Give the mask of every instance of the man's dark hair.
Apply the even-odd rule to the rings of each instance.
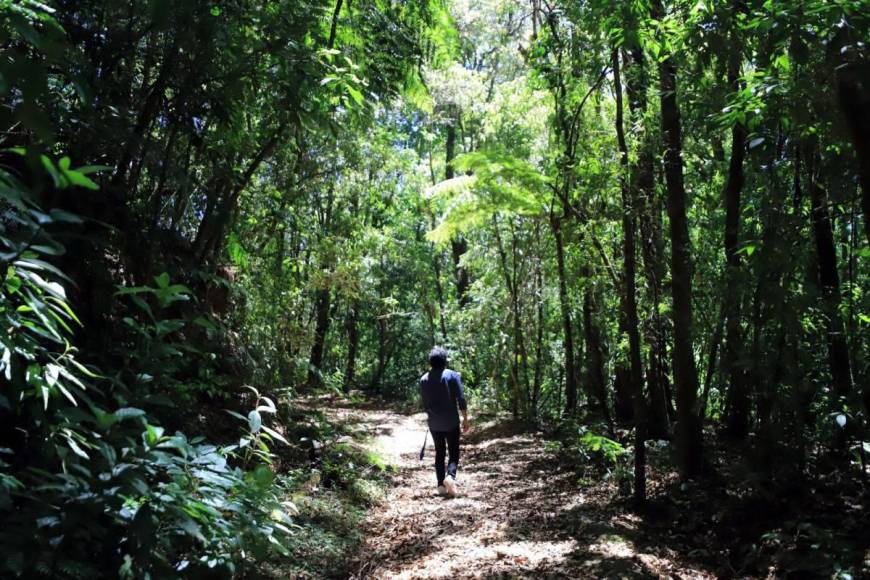
[[[439,346],[435,346],[429,353],[429,361],[431,366],[436,369],[442,369],[446,368],[447,364],[447,351],[443,348]]]

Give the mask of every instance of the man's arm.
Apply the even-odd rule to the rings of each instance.
[[[419,385],[423,410],[428,414],[430,409],[429,408],[429,401],[428,401],[426,385],[425,386],[426,378],[424,374],[424,377],[419,381]]]
[[[462,431],[467,432],[470,428],[467,411],[467,403],[464,394],[464,390],[459,373],[454,373],[456,389],[456,400],[462,416]]]

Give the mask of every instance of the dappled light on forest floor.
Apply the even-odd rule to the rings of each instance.
[[[333,409],[334,414],[355,421],[360,432],[373,434],[370,444],[385,454],[398,469],[386,500],[370,514],[366,538],[351,570],[357,578],[537,577],[558,576],[589,577],[650,577],[673,575],[696,578],[715,577],[715,572],[681,562],[676,552],[643,538],[641,519],[614,505],[613,489],[607,485],[579,488],[572,473],[557,469],[557,458],[546,448],[540,435],[522,432],[522,426],[478,424],[464,440],[458,480],[462,495],[452,500],[436,495],[431,438],[424,461],[418,461],[425,430],[425,417],[421,414],[409,416],[377,410]]]

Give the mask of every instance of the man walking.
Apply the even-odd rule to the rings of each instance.
[[[447,368],[447,353],[443,348],[435,346],[429,353],[430,371],[421,377],[420,385],[423,405],[428,417],[428,424],[435,446],[435,466],[438,494],[454,497],[458,494],[456,479],[459,457],[460,426],[458,409],[462,415],[462,431],[467,432],[469,428],[466,403],[459,373]],[[449,455],[445,475],[445,450]]]

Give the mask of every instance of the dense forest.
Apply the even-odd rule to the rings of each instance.
[[[569,576],[582,577],[859,577],[870,573],[870,533],[867,528],[870,389],[870,3],[866,0],[576,0],[213,0],[207,3],[160,0],[0,0],[0,272],[0,578]],[[532,543],[535,532],[518,526],[489,569],[466,552],[464,568],[413,571],[398,550],[375,549],[365,536],[397,534],[414,545],[432,522],[403,514],[376,534],[376,514],[408,488],[410,464],[393,463],[370,445],[380,409],[401,422],[419,412],[418,381],[433,345],[444,345],[465,386],[473,421],[469,482],[494,448],[530,469],[515,480],[552,483],[498,499],[504,505],[552,510],[550,523],[578,555],[544,562],[509,550]],[[572,508],[575,519],[598,518],[632,522],[634,554],[590,560],[592,526],[559,517]],[[464,509],[482,522],[502,516],[475,508],[497,497],[482,475]],[[588,514],[568,504],[583,496]],[[434,502],[423,492],[406,502]]]

